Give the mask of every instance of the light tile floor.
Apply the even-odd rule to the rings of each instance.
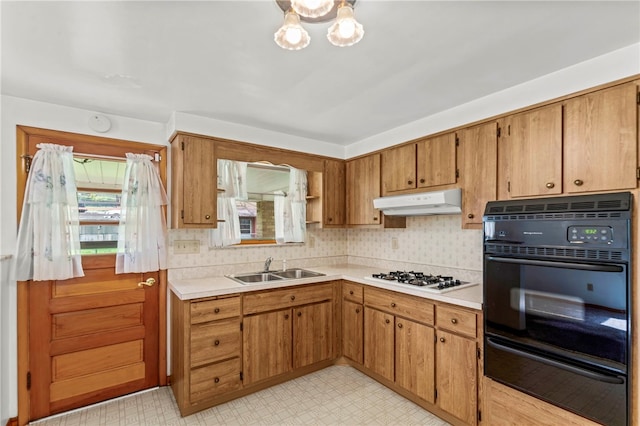
[[[37,426],[124,425],[174,425],[178,426],[205,425],[416,425],[443,426],[447,423],[353,368],[348,366],[333,366],[316,372],[197,413],[187,417],[181,417],[170,387],[164,387],[82,409],[70,413],[44,419],[30,423]]]

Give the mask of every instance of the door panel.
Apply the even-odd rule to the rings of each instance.
[[[149,278],[159,279],[157,272],[141,274],[114,274],[115,255],[94,257],[86,257],[82,260],[86,276],[60,282],[30,282],[30,368],[32,384],[31,395],[31,420],[158,385],[158,286],[138,288],[138,283]],[[104,257],[111,257],[111,266],[106,266]]]

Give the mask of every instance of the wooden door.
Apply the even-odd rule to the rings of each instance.
[[[377,374],[391,381],[394,381],[394,316],[371,308],[365,308],[364,347],[364,363],[365,367]]]
[[[372,225],[380,224],[382,219],[382,212],[373,208],[373,199],[380,196],[380,154],[375,154],[349,161],[346,166],[347,178],[347,216],[349,225]]]
[[[293,367],[295,369],[333,358],[333,315],[332,302],[328,301],[321,303],[301,307],[293,308]]]
[[[343,331],[342,335],[343,341],[343,352],[344,356],[360,364],[363,364],[364,320],[364,316],[363,305],[345,300],[343,302],[343,316],[342,321]]]
[[[291,308],[281,310],[243,318],[243,360],[244,384],[248,385],[292,370],[292,329]]]
[[[139,287],[138,283],[151,279],[158,283],[158,273],[115,275],[115,255],[83,258],[85,276],[62,281],[31,282],[29,303],[30,319],[30,348],[29,367],[31,382],[30,416],[32,420],[158,385],[158,285]]]
[[[417,143],[417,188],[423,188],[443,185],[456,184],[456,133],[449,133],[438,136],[429,138]]]
[[[346,223],[346,186],[345,163],[343,160],[325,160],[324,164],[323,183],[323,226],[328,227],[343,227]]]
[[[503,199],[508,198],[558,194],[562,193],[562,107],[559,103],[506,117],[501,124],[501,133],[499,141],[499,150],[500,154],[498,167],[500,175],[499,190],[499,197]]]
[[[638,164],[638,125],[637,82],[632,82],[622,85],[591,93],[568,100],[565,105],[564,148],[565,174],[564,183],[566,192],[573,193],[595,191],[605,191],[637,188],[636,172]]]
[[[402,318],[396,318],[396,336],[395,357],[396,383],[422,399],[433,404],[435,396],[435,383],[434,370],[435,366],[434,347],[434,328]]]
[[[383,195],[386,195],[392,192],[416,188],[416,144],[410,144],[384,150],[381,154]]]
[[[481,227],[484,210],[487,202],[496,200],[497,192],[497,162],[498,158],[497,143],[497,123],[488,123],[464,129],[460,133],[460,176],[463,193],[462,220],[464,228]]]
[[[465,338],[439,330],[437,334],[436,349],[436,377],[437,403],[439,407],[455,416],[470,425],[475,425],[477,418],[477,381],[476,344],[475,340]]]

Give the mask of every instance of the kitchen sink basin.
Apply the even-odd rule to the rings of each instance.
[[[259,272],[227,275],[225,276],[242,284],[258,283],[290,279],[297,279],[321,276],[326,275],[321,273],[311,271],[299,268],[294,268],[283,271]]]
[[[244,284],[249,283],[256,283],[280,280],[284,279],[272,273],[259,272],[257,273],[235,274],[227,275],[227,277]]]
[[[281,277],[285,279],[295,279],[306,278],[311,277],[324,276],[325,274],[320,273],[298,268],[289,269],[282,271],[272,273],[277,276]]]

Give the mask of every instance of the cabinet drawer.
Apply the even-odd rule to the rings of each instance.
[[[333,295],[333,284],[329,283],[325,284],[315,285],[300,287],[293,287],[279,290],[256,293],[244,296],[243,311],[245,315],[250,314],[274,310],[332,299]]]
[[[190,401],[194,403],[209,398],[217,396],[230,391],[241,388],[240,373],[240,358],[235,358],[230,360],[190,370]]]
[[[388,291],[370,288],[365,288],[364,297],[365,304],[374,308],[407,318],[430,325],[434,325],[434,304],[425,299]]]
[[[359,284],[343,281],[342,292],[344,299],[350,300],[357,303],[363,303],[363,286]]]
[[[195,324],[223,319],[228,318],[235,317],[240,315],[240,297],[236,296],[237,297],[224,298],[192,302],[190,310],[191,314],[191,323]]]
[[[240,355],[240,345],[241,339],[240,322],[238,318],[234,319],[191,326],[191,360],[190,364],[191,368]]]
[[[476,314],[472,312],[450,306],[446,306],[438,305],[436,308],[436,326],[441,329],[444,329],[475,338],[476,336]]]

